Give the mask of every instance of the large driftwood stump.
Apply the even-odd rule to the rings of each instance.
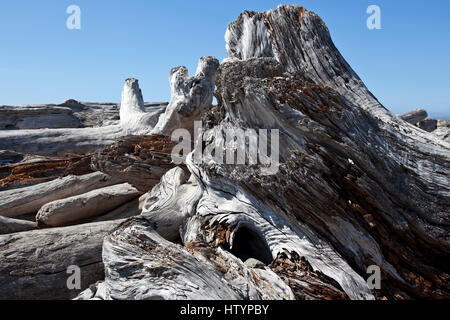
[[[279,168],[270,175],[258,165],[226,165],[221,153],[212,154],[200,164],[192,153],[186,160],[192,179],[183,179],[181,173],[169,172],[152,192],[152,205],[144,206],[144,214],[139,219],[131,220],[117,229],[104,243],[104,260],[107,271],[106,281],[101,284],[101,297],[85,291],[84,297],[113,299],[150,298],[183,299],[199,297],[188,288],[198,288],[201,298],[232,299],[250,298],[351,299],[370,299],[449,298],[449,221],[450,193],[449,182],[450,144],[406,122],[385,109],[368,90],[334,46],[326,26],[318,16],[298,6],[281,6],[265,13],[245,12],[229,25],[226,36],[229,57],[218,69],[216,77],[218,107],[207,111],[203,118],[204,149],[226,142],[227,130],[279,129]],[[367,269],[374,264],[382,270],[382,285],[380,291],[369,288]],[[169,215],[180,229],[181,246],[171,245],[159,236],[174,240],[176,229],[167,228],[167,212],[179,212]],[[262,267],[275,291],[268,291],[265,285],[246,275]],[[245,147],[246,143],[221,145],[229,152]],[[232,280],[239,269],[243,272],[238,284]],[[199,278],[192,274],[192,270],[208,274]],[[224,285],[218,289],[218,276]],[[286,283],[292,292],[284,290]],[[187,206],[178,205],[181,199]]]
[[[169,105],[147,110],[137,79],[127,79],[123,90],[119,124],[100,128],[16,130],[0,133],[0,148],[16,152],[0,155],[5,163],[21,161],[27,153],[48,155],[90,152],[91,167],[114,177],[114,182],[125,181],[139,188],[112,206],[101,197],[97,180],[103,173],[80,177],[68,177],[25,188],[0,192],[0,215],[12,217],[41,210],[37,220],[46,223],[59,215],[77,219],[61,222],[76,223],[84,219],[103,220],[140,215],[123,222],[104,222],[71,227],[18,233],[0,236],[0,298],[72,298],[80,292],[67,291],[65,270],[71,264],[79,265],[86,277],[79,299],[444,299],[450,299],[450,146],[448,142],[448,124],[426,120],[427,114],[421,110],[397,117],[379,103],[334,46],[327,28],[319,16],[293,4],[262,13],[246,11],[228,26],[225,38],[228,56],[221,65],[214,57],[201,57],[196,75],[190,78],[185,67],[173,68],[170,74],[172,96]],[[195,120],[202,120],[202,131],[187,143],[201,147],[186,157],[186,164],[176,168],[171,153],[176,144],[169,137],[175,129],[187,129],[192,135]],[[381,270],[381,288],[374,289],[368,282],[368,269],[375,266]],[[31,227],[29,223],[3,219],[3,225],[19,232]],[[256,156],[250,152],[256,145],[267,148]],[[75,109],[84,107],[69,101],[64,107]],[[225,165],[227,157],[239,163]],[[14,175],[5,169],[3,179]],[[212,106],[213,92],[219,105]],[[23,162],[7,168],[21,168]],[[152,189],[138,200],[138,196]]]

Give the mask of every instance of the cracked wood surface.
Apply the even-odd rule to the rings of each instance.
[[[60,228],[25,232],[0,236],[0,299],[13,300],[64,300],[74,298],[81,290],[69,290],[66,283],[69,276],[66,269],[72,265],[81,267],[81,289],[86,289],[92,284],[104,278],[104,268],[101,255],[102,251],[103,238],[122,221],[120,220]]]

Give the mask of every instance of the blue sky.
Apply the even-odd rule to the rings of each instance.
[[[320,15],[329,28],[336,46],[374,94],[387,108],[395,112],[405,112],[418,107],[424,107],[432,114],[450,114],[450,0],[413,1],[394,0],[304,0],[300,2],[259,0],[246,1],[182,0],[151,1],[147,0],[40,0],[0,1],[0,105],[59,103],[68,98],[84,101],[119,101],[123,82],[128,77],[138,77],[146,101],[167,101],[169,97],[168,75],[171,67],[185,65],[194,74],[198,58],[204,55],[214,55],[221,61],[226,55],[224,37],[226,26],[244,10],[264,11],[275,7],[281,3],[297,3]],[[380,6],[382,15],[382,30],[371,30],[366,27],[367,7],[373,4]],[[81,30],[66,29],[67,7],[74,4],[81,8]]]

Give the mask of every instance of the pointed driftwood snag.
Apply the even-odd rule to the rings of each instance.
[[[171,100],[164,113],[160,117],[158,123],[152,131],[153,134],[171,135],[175,129],[183,128],[188,130],[193,134],[194,121],[200,120],[202,113],[211,108],[212,104],[215,82],[215,76],[219,63],[217,59],[213,57],[201,57],[199,61],[197,70],[195,76],[189,78],[188,70],[183,66],[172,69],[169,78],[171,89]]]
[[[149,133],[155,126],[158,121],[160,115],[165,109],[155,109],[152,113],[145,110],[143,98],[137,79],[132,78],[126,80],[122,93],[122,99],[120,109],[120,122],[122,127],[124,128],[125,134],[130,135],[132,134],[136,135]]]

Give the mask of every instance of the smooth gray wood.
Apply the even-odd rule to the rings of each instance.
[[[36,221],[41,228],[56,227],[60,227],[83,222],[109,212],[137,197],[143,194],[127,183],[123,184],[115,185],[93,190],[89,192],[74,196],[50,202],[41,207],[36,216]]]
[[[8,218],[0,216],[0,235],[9,234],[27,231],[37,229],[37,224],[34,222],[15,219]]]
[[[102,261],[102,250],[103,238],[122,221],[111,221],[61,228],[32,231],[0,236],[0,300],[62,300],[74,298],[91,284],[104,279],[104,267]],[[71,274],[67,274],[67,267],[75,265],[81,268],[81,290],[69,290],[67,286],[67,279]]]
[[[81,194],[104,187],[120,183],[117,179],[112,178],[100,172],[96,172],[91,174],[80,176],[69,176],[51,181],[27,187],[12,190],[0,191],[0,216],[9,217],[15,217],[26,214],[35,213],[44,205],[50,202],[61,199]]]

